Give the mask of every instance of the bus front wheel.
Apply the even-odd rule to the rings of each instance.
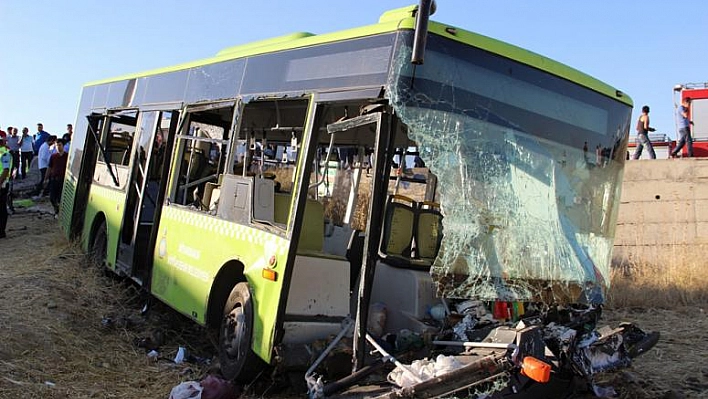
[[[251,348],[253,332],[253,306],[248,283],[242,282],[234,286],[225,304],[219,337],[219,352],[220,366],[223,376],[228,379],[246,383],[252,381],[263,368],[264,362],[254,354]]]
[[[107,230],[105,222],[101,222],[97,228],[93,238],[91,246],[89,255],[91,262],[99,267],[103,267],[105,263],[107,254]]]

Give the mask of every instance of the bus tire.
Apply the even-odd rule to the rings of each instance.
[[[90,249],[89,258],[91,262],[99,268],[103,268],[105,264],[107,255],[107,230],[105,222],[100,222],[93,236]]]
[[[253,306],[248,283],[240,282],[234,286],[225,304],[219,332],[219,356],[221,372],[226,379],[246,383],[252,382],[264,367],[264,363],[251,349],[253,330]]]

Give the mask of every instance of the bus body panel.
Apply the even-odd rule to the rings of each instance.
[[[222,266],[233,259],[244,265],[244,273],[251,287],[255,308],[253,350],[266,361],[270,362],[278,304],[281,300],[282,279],[267,280],[260,276],[264,268],[271,268],[282,277],[289,248],[289,241],[282,237],[265,231],[174,206],[165,206],[159,228],[154,258],[151,293],[184,314],[202,324],[206,322],[208,298],[214,279]],[[271,264],[271,258],[276,262]]]
[[[76,212],[75,209],[81,208],[81,204],[76,204],[77,191],[79,184],[78,180],[81,174],[85,151],[88,144],[86,140],[92,140],[88,135],[88,122],[86,116],[90,114],[90,109],[93,97],[94,87],[84,87],[82,91],[77,118],[74,124],[74,131],[68,152],[68,158],[63,191],[62,194],[59,222],[62,229],[67,237],[73,237],[77,236],[81,233],[82,225],[83,212]]]
[[[89,199],[86,209],[82,238],[82,247],[86,250],[90,250],[90,244],[92,230],[95,224],[96,218],[100,214],[104,214],[107,232],[107,256],[106,260],[107,266],[111,269],[115,269],[116,265],[117,251],[124,212],[125,202],[125,192],[108,188],[94,183],[90,188]]]

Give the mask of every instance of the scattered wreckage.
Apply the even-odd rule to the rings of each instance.
[[[530,305],[523,314],[515,315],[510,310],[524,305],[520,303],[510,304],[508,315],[495,315],[483,301],[460,301],[454,306],[447,303],[431,309],[425,322],[428,327],[422,334],[405,329],[378,337],[367,334],[366,338],[376,353],[375,359],[359,371],[334,381],[324,382],[323,374],[336,377],[337,371],[347,373],[342,364],[352,355],[345,337],[354,324],[348,320],[341,331],[318,356],[305,374],[310,398],[331,397],[426,398],[455,394],[464,397],[502,398],[507,397],[531,398],[537,395],[556,395],[563,397],[573,392],[591,391],[600,398],[614,395],[614,388],[597,385],[593,378],[599,373],[610,372],[631,366],[633,359],[651,349],[659,339],[659,332],[647,333],[630,323],[621,323],[618,328],[598,327],[602,309],[600,305],[542,306]],[[379,323],[386,308],[377,303]],[[386,381],[381,381],[382,372],[386,375]],[[505,306],[496,301],[496,308]]]

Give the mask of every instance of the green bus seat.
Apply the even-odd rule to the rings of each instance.
[[[304,251],[313,252],[321,252],[323,247],[324,239],[324,207],[319,201],[307,198],[304,217],[298,248],[298,252]],[[275,193],[274,200],[274,222],[283,225],[287,224],[290,210],[291,198],[291,194]]]
[[[415,257],[431,264],[437,255],[442,241],[442,214],[438,203],[425,201],[418,204],[415,233]]]

